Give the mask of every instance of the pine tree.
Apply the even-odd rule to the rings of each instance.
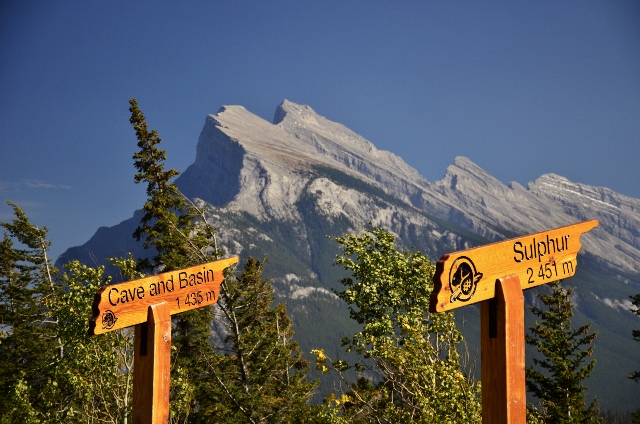
[[[180,173],[173,169],[165,171],[166,152],[157,147],[161,142],[156,130],[149,131],[145,118],[135,99],[130,99],[130,122],[136,132],[139,151],[133,155],[134,165],[137,171],[134,177],[135,183],[147,183],[147,200],[142,208],[143,214],[140,224],[132,235],[138,241],[144,240],[143,246],[147,249],[152,249],[156,254],[151,262],[148,258],[139,259],[140,270],[145,272],[160,271],[168,271],[205,262],[214,258],[220,253],[211,247],[214,243],[215,230],[206,224],[200,211],[181,193],[176,185],[171,180]]]
[[[132,374],[132,332],[129,328],[90,338],[86,332],[95,293],[103,285],[110,283],[112,277],[104,276],[104,267],[91,268],[74,261],[66,265],[62,276],[51,265],[47,255],[50,244],[46,237],[47,229],[32,225],[22,210],[10,203],[17,218],[0,224],[5,230],[0,246],[0,390],[4,397],[0,405],[0,423],[71,422],[126,422],[131,410]],[[230,387],[241,381],[233,398],[236,402],[226,408],[221,416],[231,421],[268,422],[301,422],[310,419],[307,402],[315,386],[304,379],[309,366],[301,357],[284,305],[271,308],[273,289],[267,280],[261,280],[263,263],[250,260],[242,276],[225,279],[219,317],[232,330],[227,341],[228,351],[215,352],[209,341],[212,307],[175,315],[174,320],[171,396],[171,422],[209,422],[209,413],[230,400],[229,393],[210,385],[216,375],[229,379]],[[144,204],[142,221],[133,236],[156,256],[136,262],[132,257],[109,260],[130,280],[143,277],[142,272],[168,271],[213,260],[220,254],[215,244],[215,231],[206,221],[204,215],[170,181],[178,172],[164,169],[165,152],[157,148],[160,141],[156,131],[149,131],[135,100],[131,100],[131,122],[135,128],[141,150],[133,156],[137,170],[135,182],[147,182],[148,201]],[[238,367],[239,356],[245,359]]]
[[[551,295],[537,294],[546,308],[531,307],[532,312],[542,321],[529,329],[531,333],[525,336],[527,343],[536,347],[543,359],[533,358],[534,367],[526,368],[527,389],[540,400],[540,412],[533,407],[530,412],[548,423],[573,423],[600,422],[598,418],[597,398],[587,405],[585,400],[587,387],[583,385],[583,381],[590,376],[595,366],[596,360],[587,361],[593,352],[594,347],[593,342],[598,334],[590,332],[591,323],[572,329],[571,321],[573,315],[572,288],[563,289],[561,281],[549,284],[552,291]]]
[[[207,384],[202,386],[202,390],[218,400],[202,408],[197,415],[198,422],[214,422],[281,423],[308,422],[310,409],[307,403],[317,385],[306,381],[305,376],[308,370],[308,362],[302,359],[299,347],[292,339],[294,333],[283,303],[272,308],[273,288],[268,280],[261,279],[265,263],[249,258],[242,274],[238,277],[228,274],[222,286],[218,305],[219,315],[215,318],[222,323],[228,333],[225,342],[225,346],[217,357],[209,357],[216,363],[209,363],[205,371]]]
[[[144,240],[143,246],[155,252],[153,259],[141,258],[138,263],[140,271],[148,273],[165,272],[207,262],[215,259],[219,253],[215,247],[215,230],[205,222],[203,214],[178,190],[172,179],[180,173],[174,169],[165,170],[166,151],[157,148],[161,141],[156,130],[149,131],[145,118],[135,99],[130,99],[130,121],[136,133],[139,151],[133,155],[134,165],[137,171],[133,181],[147,184],[147,200],[142,208],[143,214],[139,225],[132,236],[138,241]],[[186,421],[191,410],[196,406],[198,401],[193,397],[201,383],[201,377],[196,371],[199,359],[213,355],[209,341],[211,334],[210,324],[213,317],[211,307],[204,307],[173,316],[172,344],[175,348],[172,358],[175,364],[175,374],[181,377],[172,379],[172,412],[174,421]]]
[[[222,313],[214,318],[225,324],[231,333],[226,341],[228,349],[216,353],[209,341],[211,336],[212,307],[201,308],[174,316],[172,343],[176,348],[173,358],[171,405],[172,409],[172,421],[207,422],[214,421],[267,422],[294,422],[308,412],[307,402],[315,386],[306,382],[307,363],[301,359],[297,344],[291,341],[293,330],[283,304],[272,309],[273,289],[269,282],[261,279],[263,264],[250,258],[242,277],[225,279],[216,309]],[[138,172],[135,177],[135,183],[146,182],[148,199],[143,208],[143,217],[133,236],[139,241],[144,240],[144,247],[156,251],[152,260],[139,260],[139,268],[147,272],[159,270],[166,271],[182,268],[213,260],[220,254],[215,243],[215,230],[207,223],[203,212],[181,193],[171,180],[179,173],[174,170],[164,171],[165,152],[157,147],[160,141],[156,130],[150,132],[136,101],[131,99],[131,122],[136,132],[139,150],[134,156],[134,163]]]
[[[103,277],[104,267],[91,268],[74,261],[65,265],[66,272],[61,275],[51,266],[47,254],[51,243],[47,240],[47,229],[32,224],[24,212],[14,204],[8,203],[13,207],[15,219],[0,224],[6,231],[0,246],[0,320],[3,328],[0,337],[0,389],[5,397],[0,404],[0,423],[73,422],[121,422],[130,415],[131,394],[132,338],[127,329],[117,331],[98,337],[87,336],[87,323],[92,314],[92,305],[95,294],[101,286],[110,282],[109,278]],[[128,277],[135,278],[132,260],[113,261]]]
[[[62,293],[53,278],[57,271],[53,267],[47,255],[51,244],[47,238],[47,227],[40,228],[30,222],[26,214],[15,204],[7,202],[13,208],[15,218],[10,222],[0,222],[5,231],[0,247],[0,393],[12,393],[22,398],[21,403],[28,405],[35,411],[42,411],[46,405],[55,403],[58,399],[50,393],[53,366],[64,357],[64,345],[58,334],[58,322],[51,312],[51,306]],[[0,402],[0,414],[25,414],[26,410],[7,410],[15,406],[10,403]]]

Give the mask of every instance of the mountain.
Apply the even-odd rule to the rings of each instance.
[[[402,248],[417,247],[436,261],[442,254],[589,219],[599,219],[599,226],[583,236],[578,274],[567,282],[575,288],[576,323],[591,322],[598,332],[595,355],[599,362],[589,383],[590,393],[598,396],[602,409],[629,410],[640,407],[640,392],[625,375],[640,368],[640,346],[631,339],[631,329],[640,327],[637,319],[629,311],[629,296],[640,291],[640,200],[617,194],[609,189],[574,183],[556,174],[545,174],[526,187],[514,182],[506,186],[465,157],[456,157],[441,181],[429,182],[394,153],[379,150],[369,141],[340,124],[318,115],[312,108],[285,100],[276,110],[272,124],[239,106],[224,106],[215,114],[207,117],[197,145],[196,160],[175,181],[183,192],[206,210],[209,221],[218,228],[218,242],[228,254],[269,258],[268,271],[280,302],[285,300],[296,329],[296,337],[304,350],[322,347],[334,358],[345,356],[339,346],[339,338],[353,333],[356,327],[331,289],[340,289],[341,270],[331,265],[338,251],[337,243],[327,237],[362,231],[369,222],[395,233]],[[130,236],[141,219],[137,211],[132,218],[110,228],[100,228],[85,245],[69,249],[58,259],[58,265],[74,257],[92,265],[95,260],[131,252],[139,256],[145,254]],[[479,358],[478,308],[469,307],[456,313],[474,354]],[[525,291],[528,303],[534,302],[536,289]],[[533,325],[532,316],[527,312],[527,326]]]

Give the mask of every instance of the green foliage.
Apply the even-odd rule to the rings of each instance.
[[[96,291],[111,280],[103,276],[103,267],[89,268],[75,261],[65,266],[66,272],[61,276],[49,263],[47,253],[50,243],[46,238],[46,230],[33,225],[21,209],[13,205],[15,218],[12,222],[0,224],[6,229],[0,251],[0,311],[3,327],[0,339],[0,358],[2,393],[6,394],[5,402],[0,402],[0,422],[15,423],[56,422],[121,422],[130,414],[131,394],[131,355],[132,341],[130,331],[124,330],[113,332],[99,338],[87,336],[87,323],[92,314],[92,304]],[[126,273],[135,266],[132,258],[113,262]]]
[[[104,276],[104,267],[90,268],[75,260],[65,265],[66,272],[60,277],[60,283],[66,294],[53,305],[54,311],[61,323],[61,336],[65,343],[65,355],[56,372],[56,381],[66,391],[73,394],[73,401],[69,411],[74,420],[85,422],[102,422],[121,423],[130,415],[132,396],[133,362],[133,332],[131,328],[110,332],[98,337],[87,335],[87,319],[92,316],[92,306],[96,292],[103,286],[111,283],[111,278]],[[124,259],[114,259],[110,261],[129,279],[139,278],[140,274],[135,272],[135,261],[131,257]]]
[[[600,422],[598,417],[597,398],[587,406],[585,399],[587,387],[581,383],[590,376],[595,366],[595,360],[587,361],[593,352],[594,347],[593,342],[598,333],[590,333],[590,323],[574,329],[571,325],[573,315],[572,288],[563,289],[560,281],[549,284],[552,291],[551,295],[538,294],[537,296],[545,306],[545,310],[532,306],[531,309],[534,315],[541,318],[541,322],[530,328],[531,333],[526,335],[526,343],[536,347],[543,357],[542,359],[533,359],[534,366],[526,369],[527,387],[540,401],[540,410],[531,405],[530,414],[546,422],[557,423],[571,423]]]
[[[104,267],[91,268],[74,261],[66,264],[64,274],[60,274],[48,263],[46,231],[30,223],[22,210],[12,204],[16,218],[11,222],[1,224],[5,231],[0,247],[0,385],[6,401],[0,404],[0,423],[29,422],[126,422],[131,412],[133,365],[133,330],[129,328],[93,337],[87,335],[87,323],[92,314],[93,297],[100,287],[111,282],[111,277],[104,277]],[[213,310],[210,306],[174,317],[171,383],[171,422],[209,422],[209,413],[230,400],[228,392],[222,392],[220,386],[210,387],[215,375],[221,375],[229,387],[242,380],[234,397],[239,402],[227,407],[221,416],[230,421],[297,422],[309,418],[307,402],[315,386],[304,379],[309,365],[302,359],[297,344],[291,341],[293,330],[283,304],[272,309],[273,290],[268,281],[261,279],[263,264],[250,260],[242,277],[226,279],[219,310],[227,313],[219,318],[234,332],[217,354],[210,341]],[[180,193],[170,180],[178,173],[162,169],[165,153],[157,148],[159,140],[155,131],[149,131],[134,99],[131,103],[132,122],[138,136],[140,151],[134,157],[138,171],[136,182],[148,182],[148,199],[141,224],[134,235],[156,253],[152,260],[112,259],[111,263],[122,273],[122,280],[140,279],[142,270],[149,272],[181,268],[215,259],[219,253],[215,245],[215,232],[198,209]],[[237,357],[245,358],[243,367],[237,368]],[[250,416],[238,415],[238,411],[250,411]]]
[[[51,310],[51,306],[62,295],[62,291],[54,282],[52,277],[57,271],[52,267],[47,255],[50,245],[47,239],[47,229],[38,227],[30,222],[24,212],[15,204],[7,202],[13,209],[15,218],[10,222],[0,223],[5,230],[0,248],[0,393],[11,393],[15,398],[16,404],[7,403],[0,406],[0,415],[6,417],[14,416],[17,422],[30,410],[37,411],[58,400],[48,396],[49,382],[54,378],[52,366],[59,362],[64,355],[64,346],[59,336],[59,322]],[[17,404],[23,404],[25,408],[13,408]]]
[[[137,241],[144,240],[144,249],[153,249],[156,254],[151,262],[146,258],[139,259],[138,268],[147,272],[162,271],[166,272],[211,261],[217,258],[220,253],[215,246],[215,231],[206,221],[202,212],[180,192],[172,180],[179,172],[172,169],[165,171],[164,164],[166,157],[165,151],[157,148],[161,141],[156,130],[150,131],[144,117],[135,99],[130,100],[131,123],[136,133],[139,151],[133,155],[134,165],[137,170],[134,181],[147,184],[147,200],[144,205],[140,226],[136,229],[133,235]],[[211,307],[205,307],[173,316],[172,357],[174,372],[171,387],[172,422],[186,422],[192,410],[198,403],[196,396],[203,381],[200,373],[196,372],[198,358],[213,355],[209,339],[211,335],[210,323],[213,317]]]
[[[144,239],[144,248],[153,249],[157,252],[152,262],[142,258],[139,263],[142,270],[157,268],[168,271],[191,265],[205,262],[217,256],[219,252],[211,247],[215,244],[215,230],[207,224],[199,210],[180,192],[171,180],[180,173],[172,169],[164,171],[166,152],[156,146],[161,142],[156,130],[149,131],[144,115],[139,108],[135,99],[130,99],[130,122],[135,130],[139,149],[133,156],[136,173],[134,179],[136,183],[147,183],[147,200],[142,209],[141,225],[136,229],[133,235],[137,241]]]
[[[217,309],[223,313],[217,318],[229,333],[222,353],[214,352],[211,342],[212,307],[201,308],[174,316],[172,343],[175,347],[172,357],[173,366],[171,390],[171,418],[173,422],[239,421],[244,422],[298,422],[307,412],[306,404],[315,386],[305,381],[308,366],[301,357],[297,344],[292,342],[293,330],[283,304],[271,310],[270,305],[273,301],[273,289],[267,280],[261,280],[263,264],[250,258],[242,276],[236,279],[230,276],[223,283]],[[133,234],[138,241],[144,238],[144,247],[155,249],[156,254],[152,262],[143,260],[138,263],[142,269],[159,269],[166,271],[187,267],[215,259],[220,253],[215,245],[215,231],[207,222],[203,213],[181,193],[171,180],[178,172],[164,169],[165,152],[156,147],[161,142],[156,131],[149,131],[144,117],[134,98],[130,102],[131,122],[136,132],[139,150],[133,157],[137,171],[135,183],[146,182],[148,199],[144,206],[141,224]]]
[[[575,276],[571,278],[570,283],[575,288],[571,298],[574,303],[572,327],[592,323],[591,332],[598,331],[593,357],[598,360],[592,375],[583,383],[589,387],[586,398],[588,404],[597,394],[599,406],[604,417],[616,411],[622,413],[639,405],[637,385],[631,379],[623,378],[633,370],[640,369],[640,357],[635,345],[640,346],[629,337],[631,329],[637,326],[637,316],[613,309],[602,300],[607,299],[627,299],[633,292],[632,284],[612,284],[612,271],[588,256],[580,257],[580,262]],[[529,326],[533,325],[537,318],[528,310]],[[527,356],[531,358],[539,356],[532,346],[526,345],[531,351]],[[541,290],[546,294],[550,293],[550,289],[542,285]],[[620,278],[626,278],[633,281],[634,276],[624,275]],[[533,291],[540,291],[536,287]]]
[[[316,385],[306,381],[305,376],[309,368],[308,362],[302,359],[297,343],[292,341],[293,330],[283,303],[271,308],[273,300],[273,289],[268,280],[261,279],[265,263],[249,258],[241,275],[237,278],[229,273],[222,285],[220,298],[217,305],[219,314],[215,319],[222,324],[227,335],[221,355],[207,357],[202,391],[217,400],[202,407],[197,415],[197,421],[203,422],[290,423],[308,421],[310,409],[307,404]]]
[[[2,415],[0,415],[0,423],[4,424],[15,423],[39,423],[43,421],[39,418],[39,413],[31,403],[32,394],[32,390],[28,383],[19,377],[10,388],[10,392],[5,392],[4,406],[2,408]]]
[[[332,360],[321,350],[315,350],[317,368],[325,372],[332,372],[342,376],[344,371],[353,368],[362,375],[354,384],[343,378],[344,388],[340,399],[334,396],[327,399],[325,415],[328,422],[400,422],[451,423],[480,421],[480,387],[464,372],[456,346],[462,342],[462,335],[456,327],[452,313],[428,314],[434,267],[428,257],[419,252],[396,251],[394,236],[381,228],[373,228],[362,235],[348,234],[335,240],[344,247],[344,253],[335,261],[353,275],[340,281],[346,289],[336,294],[348,304],[351,317],[362,326],[362,330],[350,338],[344,338],[342,342],[348,352],[355,352],[361,358],[352,365],[343,360]]]

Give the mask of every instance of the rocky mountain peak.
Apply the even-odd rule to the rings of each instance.
[[[285,100],[277,107],[274,120],[274,124],[281,127],[291,134],[297,136],[301,141],[314,143],[319,150],[326,149],[328,143],[334,147],[338,146],[342,148],[361,153],[361,154],[377,156],[378,151],[373,144],[345,126],[339,123],[333,122],[318,114],[310,107],[306,105],[301,105]],[[300,136],[313,134],[313,140],[309,140],[305,137]]]
[[[590,219],[598,219],[600,225],[581,238],[580,270],[590,277],[575,291],[581,295],[579,308],[613,308],[607,305],[627,305],[629,295],[638,291],[640,279],[640,200],[620,195],[606,188],[577,183],[555,174],[546,174],[524,187],[517,183],[504,184],[466,157],[456,157],[441,180],[431,183],[396,155],[376,148],[372,143],[349,129],[318,114],[310,107],[285,100],[276,109],[271,123],[239,106],[223,106],[216,114],[207,116],[198,141],[196,160],[176,181],[182,192],[203,208],[212,225],[219,229],[217,242],[228,254],[261,257],[268,254],[278,296],[286,299],[301,334],[312,335],[313,341],[304,346],[308,349],[322,345],[315,337],[331,322],[332,335],[339,333],[335,300],[327,289],[334,288],[341,277],[331,265],[338,248],[325,237],[360,231],[370,222],[393,232],[402,248],[416,246],[436,261],[443,254]],[[117,226],[100,229],[85,246],[71,249],[64,256],[65,260],[84,257],[87,263],[93,263],[93,258],[116,256],[128,251],[144,255],[140,246],[133,244],[131,234],[141,218],[135,216]],[[603,361],[621,352],[615,346],[602,357]],[[608,319],[603,318],[600,329],[607,331]],[[617,314],[611,322],[620,322]],[[600,394],[612,392],[609,387]]]
[[[276,107],[276,110],[274,115],[273,124],[277,125],[284,121],[287,116],[296,118],[302,122],[307,121],[312,122],[316,122],[316,117],[320,117],[310,106],[297,104],[286,99],[281,104]]]
[[[324,157],[328,159],[333,167],[344,168],[350,172],[354,172],[369,180],[374,184],[379,184],[388,189],[396,190],[410,183],[419,182],[424,185],[427,181],[400,157],[390,152],[378,149],[369,141],[343,125],[332,121],[316,113],[311,107],[300,105],[286,100],[276,109],[274,123],[301,143],[306,144],[314,149],[317,157]],[[405,186],[401,191],[407,191]]]
[[[640,200],[626,197],[607,189],[572,182],[556,174],[545,174],[525,188],[517,183],[504,184],[466,157],[456,157],[440,181],[431,184],[398,156],[378,149],[370,142],[341,124],[333,122],[314,111],[311,107],[285,100],[276,108],[273,124],[253,114],[241,106],[224,106],[215,114],[207,117],[198,143],[196,161],[180,177],[178,184],[186,195],[200,198],[213,205],[244,211],[262,219],[299,220],[298,212],[292,207],[310,187],[322,186],[327,194],[342,192],[327,186],[328,182],[312,182],[319,169],[333,169],[377,187],[406,205],[447,220],[490,240],[501,240],[512,234],[522,234],[560,226],[587,219],[600,219],[600,227],[586,237],[585,251],[604,258],[612,249],[618,252],[609,262],[628,272],[640,268]],[[335,198],[328,210],[336,210],[336,205],[345,204],[345,198]]]
[[[498,190],[503,191],[507,188],[504,184],[492,176],[479,166],[466,157],[459,156],[454,159],[454,163],[447,168],[444,178],[437,183],[451,189],[472,194],[468,191],[478,190],[477,184],[479,183],[489,190],[494,191]]]
[[[350,216],[358,208],[343,197],[356,195],[329,187],[329,181],[313,181],[318,169],[333,169],[379,188],[407,205],[458,225],[489,240],[501,240],[515,234],[524,234],[588,219],[598,219],[601,226],[585,237],[585,252],[604,258],[614,249],[617,253],[608,261],[628,273],[640,268],[640,200],[622,196],[608,189],[575,183],[555,174],[543,175],[526,188],[516,183],[505,185],[468,158],[460,156],[448,167],[442,180],[431,184],[399,157],[389,152],[379,150],[370,142],[341,124],[333,122],[315,112],[311,107],[285,100],[276,108],[273,124],[253,114],[241,106],[223,106],[216,115],[208,115],[199,140],[196,160],[177,181],[187,196],[200,198],[214,205],[244,211],[263,220],[272,219],[296,220],[300,218],[296,209],[292,207],[312,186],[317,193],[324,191],[326,210],[347,210],[337,206],[350,204]]]

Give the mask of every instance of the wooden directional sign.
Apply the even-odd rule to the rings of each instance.
[[[598,225],[597,219],[583,222],[516,238],[475,248],[444,255],[437,263],[434,278],[434,289],[431,297],[430,312],[442,312],[493,298],[495,293],[496,280],[510,274],[518,275],[522,289],[529,288],[575,275],[577,263],[577,253],[581,247],[580,236]]]
[[[438,261],[433,279],[434,285],[430,306],[430,312],[441,312],[480,302],[482,398],[482,424],[524,424],[526,419],[525,349],[524,344],[524,298],[522,290],[575,275],[577,265],[577,253],[581,247],[580,236],[598,225],[596,219],[445,255]]]
[[[89,335],[104,333],[127,327],[147,321],[149,307],[164,302],[168,305],[170,315],[213,304],[217,302],[224,269],[238,262],[238,257],[233,257],[188,268],[160,274],[132,281],[102,287],[96,294],[93,306],[93,315],[89,324]]]

